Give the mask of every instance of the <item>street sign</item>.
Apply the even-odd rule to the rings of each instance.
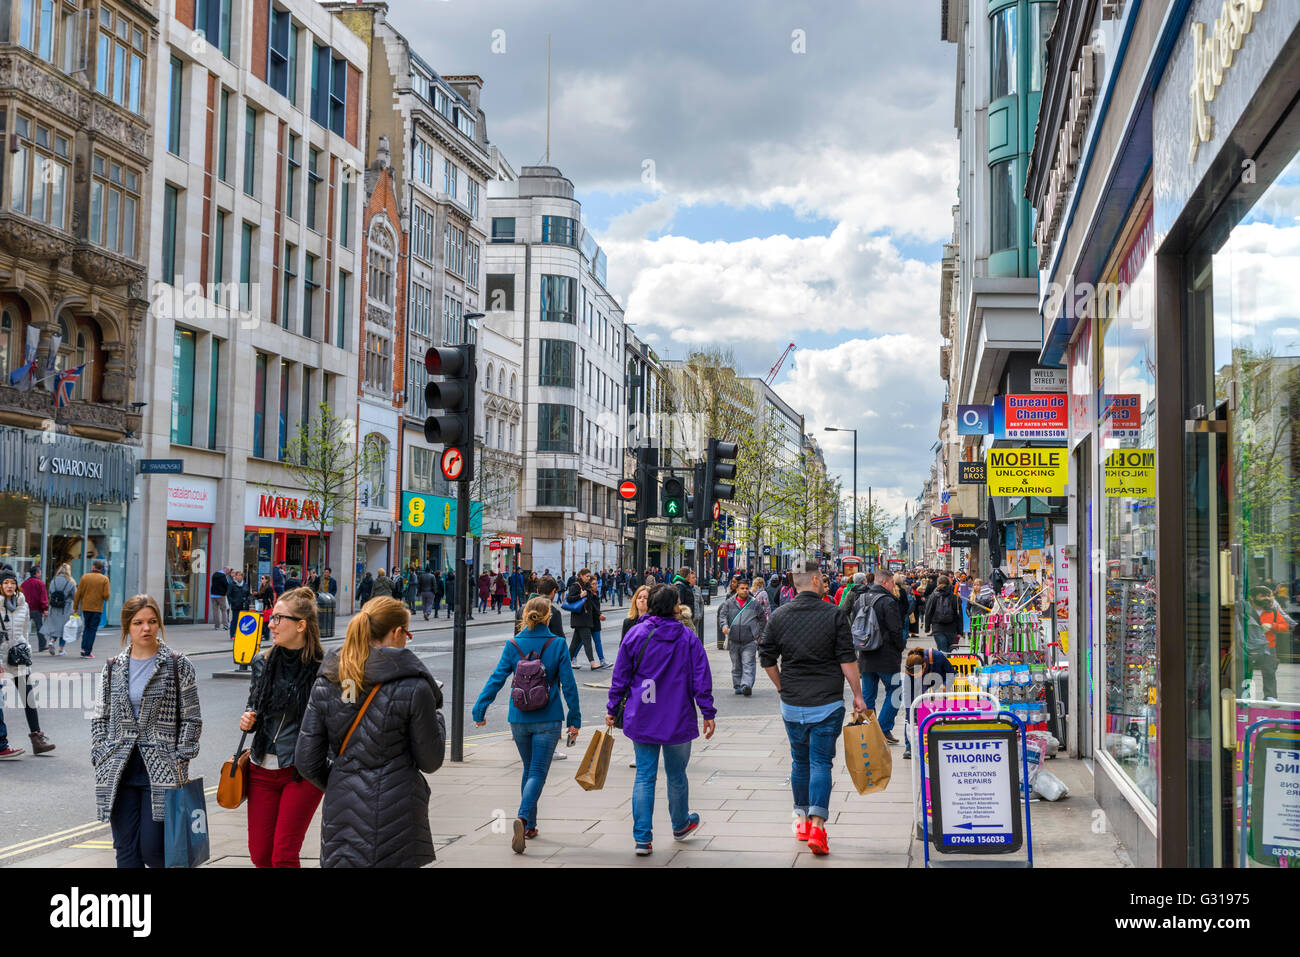
[[[764,556],[771,556],[771,546],[767,545],[764,545],[762,551]]]
[[[720,514],[720,501],[713,501],[712,516],[713,521],[718,521]]]
[[[241,666],[241,670],[247,667],[256,655],[260,647],[264,620],[259,612],[244,611],[239,614],[233,648],[233,658],[235,663]]]
[[[618,487],[619,494],[622,498],[630,501],[636,499],[638,492],[638,487],[636,482],[632,480],[623,480]]]
[[[185,462],[181,459],[142,459],[139,463],[139,470],[141,474],[183,474]]]
[[[1023,842],[1020,794],[1018,732],[1010,728],[980,730],[938,731],[927,732],[927,756],[931,786],[934,828],[930,833],[931,842],[937,851],[944,853],[1010,853],[1019,849]]]
[[[1067,370],[1061,369],[1035,367],[1030,370],[1030,392],[1064,393],[1068,387]]]
[[[449,447],[444,450],[441,457],[441,470],[445,478],[449,481],[458,481],[463,471],[465,462],[463,454],[459,448]]]

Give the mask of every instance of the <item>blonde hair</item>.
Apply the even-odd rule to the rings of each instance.
[[[552,607],[549,597],[535,596],[527,601],[522,612],[522,623],[525,630],[548,624],[552,613]]]
[[[370,599],[349,623],[344,642],[339,654],[337,682],[342,685],[351,681],[354,688],[363,688],[365,666],[373,643],[377,644],[396,628],[405,628],[409,623],[410,615],[403,602],[387,596]]]
[[[751,588],[751,592],[756,593],[757,591],[765,589],[765,585],[764,580],[760,577],[755,577],[751,583],[750,588]]]
[[[648,603],[650,588],[648,585],[642,585],[636,589],[632,597],[627,619],[631,620],[635,620],[641,617],[640,613],[637,608],[637,599],[643,591],[647,597],[647,615],[648,613]]]
[[[320,632],[317,611],[317,597],[310,587],[300,587],[283,593],[278,601],[287,604],[293,616],[301,618],[305,626],[306,643],[302,650],[302,663],[307,664],[324,659],[324,652],[320,637]],[[268,661],[272,650],[277,647],[273,644],[265,653]]]
[[[157,617],[159,624],[159,640],[163,639],[165,632],[163,625],[163,615],[157,600],[150,595],[141,593],[133,596],[125,600],[121,613],[121,645],[126,646],[130,638],[130,623],[141,610],[148,608],[152,610]]]
[[[71,568],[69,563],[65,562],[58,566],[54,574],[54,578],[61,574],[65,575],[70,581],[73,578]]]

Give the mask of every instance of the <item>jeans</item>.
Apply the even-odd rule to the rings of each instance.
[[[29,616],[30,622],[35,630],[38,643],[38,651],[42,651],[46,650],[47,639],[45,635],[40,632],[44,621],[44,615],[41,611],[29,610]]]
[[[901,675],[896,672],[892,673],[863,671],[861,675],[863,690],[863,697],[869,710],[876,711],[875,704],[878,683],[883,683],[885,690],[885,699],[881,707],[877,712],[881,729],[884,733],[892,733],[900,703],[901,691]]]
[[[956,643],[957,639],[956,634],[947,634],[935,631],[932,636],[939,651],[946,655],[951,652]]]
[[[664,767],[666,774],[670,819],[673,831],[686,827],[689,814],[689,788],[686,770],[691,750],[691,741],[675,745],[660,745],[634,742],[635,755],[637,764],[633,794],[634,839],[638,843],[651,843],[654,803],[660,753],[662,749]]]
[[[529,830],[537,827],[537,811],[541,793],[544,787],[555,750],[561,735],[562,721],[541,721],[510,723],[510,729],[522,762],[521,799],[517,816],[524,819]]]
[[[89,611],[83,610],[82,614],[84,627],[82,637],[82,655],[88,655],[92,652],[97,630],[100,624],[102,616],[102,611]]]
[[[731,642],[729,646],[732,668],[733,688],[748,687],[752,689],[754,685],[756,674],[756,660],[758,644],[758,640],[751,640],[743,643]]]
[[[293,767],[274,770],[264,769],[250,762],[248,769],[249,776],[247,824],[250,856],[256,868],[300,868],[299,857],[306,831],[325,794],[303,778],[296,781]]]
[[[1246,684],[1250,686],[1254,672],[1258,667],[1261,673],[1263,690],[1263,696],[1267,698],[1277,698],[1277,678],[1278,660],[1275,654],[1271,651],[1264,653],[1246,654]]]
[[[599,629],[592,630],[592,636],[597,658],[601,663],[605,661],[601,639],[601,633]]]
[[[569,652],[571,660],[576,662],[579,646],[584,648],[589,663],[595,663],[592,635],[592,629],[580,626],[574,627]]]
[[[434,597],[432,592],[422,592],[420,598],[424,619],[428,620],[434,607]]]
[[[110,823],[117,868],[165,867],[164,838],[164,822],[153,820],[151,793],[148,776],[137,747],[133,751],[122,774],[110,814]]]
[[[795,811],[803,817],[813,816],[825,819],[829,817],[829,802],[832,784],[832,764],[841,732],[845,710],[841,707],[820,722],[807,724],[785,721],[785,725],[791,749],[791,781]]]

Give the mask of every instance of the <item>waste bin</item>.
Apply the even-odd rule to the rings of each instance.
[[[335,637],[336,602],[334,596],[323,592],[317,595],[317,605],[319,632],[322,639]]]

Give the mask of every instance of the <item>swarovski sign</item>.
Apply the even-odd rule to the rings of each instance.
[[[1218,18],[1213,22],[1211,35],[1206,36],[1206,23],[1194,22],[1191,27],[1194,61],[1191,86],[1189,93],[1192,102],[1190,138],[1188,162],[1195,162],[1200,144],[1212,141],[1214,134],[1214,122],[1207,105],[1213,101],[1246,36],[1253,31],[1255,17],[1263,8],[1265,0],[1224,0]]]
[[[94,462],[77,459],[53,457],[42,455],[38,459],[38,471],[63,476],[81,477],[99,480],[103,479],[104,475],[102,462]]]

